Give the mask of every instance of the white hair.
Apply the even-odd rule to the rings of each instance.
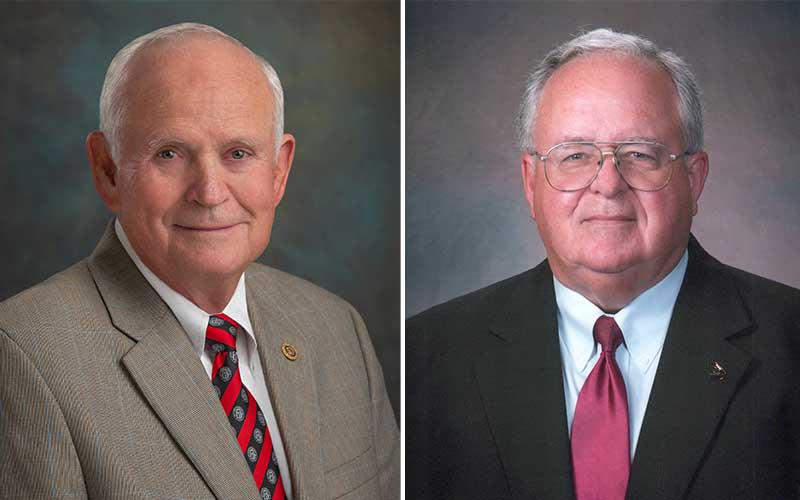
[[[127,101],[123,91],[128,75],[130,63],[138,53],[160,42],[177,41],[192,36],[207,36],[223,39],[243,48],[255,57],[268,81],[274,103],[273,129],[275,154],[277,157],[283,133],[284,123],[284,102],[283,91],[280,80],[274,68],[262,57],[256,54],[234,37],[208,25],[196,23],[181,23],[158,29],[134,39],[117,52],[108,67],[100,96],[99,111],[99,127],[109,144],[112,157],[119,162],[120,127],[124,120],[127,107]]]
[[[527,80],[517,121],[518,139],[521,150],[531,152],[534,147],[532,135],[534,129],[538,104],[545,85],[555,71],[573,58],[599,52],[608,52],[643,58],[657,63],[668,73],[676,88],[682,136],[687,153],[701,150],[703,146],[703,113],[699,87],[694,76],[685,62],[673,52],[661,50],[652,42],[639,36],[615,32],[609,29],[596,29],[572,39],[552,50],[537,66]]]

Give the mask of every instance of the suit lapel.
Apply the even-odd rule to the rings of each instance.
[[[316,353],[311,350],[311,343],[306,341],[302,332],[292,321],[292,305],[283,303],[280,292],[275,290],[270,293],[255,288],[252,280],[247,280],[247,296],[249,311],[258,344],[258,350],[264,371],[266,382],[288,460],[292,484],[292,495],[295,500],[314,500],[326,497],[322,457],[317,387],[313,371],[314,357],[325,353]],[[298,353],[297,359],[292,361],[283,354],[281,347],[285,344],[295,347]]]
[[[549,267],[544,262],[514,291],[493,322],[492,333],[501,338],[498,346],[475,361],[475,366],[481,395],[514,498],[563,499],[574,498],[568,435],[554,291]]]
[[[89,260],[89,267],[111,317],[113,325],[137,343],[122,357],[122,363],[141,392],[178,446],[186,455],[217,498],[258,498],[255,485],[210,382],[186,334],[166,305],[141,275],[118,241],[110,223],[103,238]]]
[[[719,264],[704,252],[692,238],[687,272],[677,300],[649,401],[632,467],[627,499],[647,498],[657,491],[662,498],[682,498],[690,487],[691,482],[715,436],[718,425],[749,366],[750,357],[727,341],[732,336],[750,332],[751,322],[735,287]],[[714,363],[724,370],[724,376]]]
[[[152,331],[144,336],[125,356],[122,361],[137,385],[166,428],[218,498],[258,498],[255,483],[245,464],[243,456],[231,431],[231,427],[211,386],[210,382],[186,335],[172,314],[167,314]]]
[[[681,498],[689,488],[733,396],[748,372],[750,357],[730,343],[729,338],[750,333],[753,325],[735,287],[721,266],[692,239],[689,266],[673,313],[632,466],[627,499],[649,498],[656,491],[664,498]],[[543,263],[511,296],[494,321],[492,331],[501,341],[498,346],[474,361],[480,392],[514,498],[574,498],[554,293],[549,268]],[[715,362],[724,370],[724,376],[714,367]]]

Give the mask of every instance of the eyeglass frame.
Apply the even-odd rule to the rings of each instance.
[[[605,163],[605,159],[608,155],[612,156],[615,168],[623,181],[627,184],[629,188],[639,191],[650,192],[655,192],[663,189],[670,183],[675,168],[670,168],[668,177],[662,186],[655,189],[642,189],[633,187],[628,181],[620,170],[620,161],[617,154],[623,146],[640,144],[651,145],[656,145],[664,148],[667,152],[669,160],[671,162],[691,156],[696,153],[688,150],[680,154],[669,153],[668,147],[660,142],[654,141],[602,141],[598,142],[586,141],[567,141],[555,145],[548,149],[543,155],[534,150],[528,152],[543,162],[546,181],[552,188],[562,192],[572,192],[579,191],[588,187],[596,180]],[[590,145],[595,147],[601,154],[601,158],[598,164],[596,171],[589,181],[583,187],[572,189],[562,189],[554,186],[550,180],[547,171],[546,162],[551,152],[557,148],[566,145]],[[615,149],[611,152],[603,151],[598,145],[616,145]]]

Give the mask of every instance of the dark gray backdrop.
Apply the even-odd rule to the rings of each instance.
[[[545,257],[522,191],[513,122],[527,73],[548,51],[580,31],[603,27],[640,34],[686,58],[704,89],[706,148],[710,156],[710,173],[692,229],[707,250],[725,262],[796,287],[800,286],[800,166],[800,5],[789,3],[498,3],[437,3],[409,2],[406,13],[406,311],[408,316],[441,302],[528,269]]]
[[[0,190],[6,208],[0,226],[0,240],[2,251],[0,301],[90,254],[110,217],[93,187],[84,151],[84,138],[98,123],[98,99],[106,67],[117,50],[137,36],[166,25],[187,21],[204,22],[229,33],[269,60],[279,73],[285,90],[286,130],[297,136],[297,151],[286,194],[277,214],[272,240],[261,261],[319,284],[351,302],[364,316],[380,359],[395,411],[399,413],[399,248],[400,24],[398,3],[277,4],[247,3],[142,2],[138,3],[33,3],[0,5]]]

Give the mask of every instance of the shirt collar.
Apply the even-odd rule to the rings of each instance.
[[[201,355],[205,349],[205,334],[210,314],[218,314],[219,312],[209,313],[203,310],[187,298],[170,287],[151,271],[141,260],[130,243],[118,219],[115,219],[115,232],[123,247],[141,273],[171,310],[187,334],[197,354]],[[240,276],[233,296],[222,312],[238,322],[255,347],[256,343],[248,312],[245,282],[245,273]]]
[[[633,360],[643,372],[647,371],[663,346],[675,302],[684,277],[688,261],[688,251],[685,251],[675,268],[657,284],[643,292],[616,314],[607,314],[614,318],[623,333],[626,348]],[[583,370],[595,353],[597,348],[592,334],[594,324],[599,317],[606,314],[594,304],[577,292],[568,288],[553,276],[559,323],[559,334],[576,366]]]

